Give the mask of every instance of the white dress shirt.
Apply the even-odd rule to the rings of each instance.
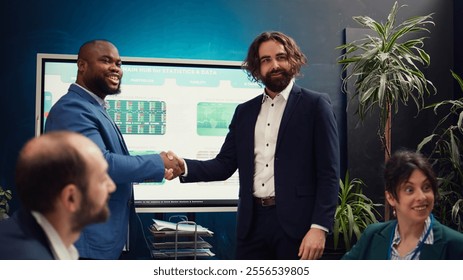
[[[253,193],[255,197],[263,198],[271,196],[275,196],[274,173],[274,159],[278,133],[281,121],[287,102],[291,90],[294,84],[294,79],[292,79],[288,86],[281,92],[276,95],[273,99],[264,92],[263,96],[261,109],[258,116],[255,127],[255,134],[254,153],[255,159],[254,182]]]
[[[74,245],[66,247],[59,235],[54,228],[42,214],[33,210],[32,213],[33,216],[44,231],[48,239],[51,250],[56,261],[57,260],[78,260],[79,256],[78,252]]]

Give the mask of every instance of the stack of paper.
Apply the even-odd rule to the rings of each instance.
[[[196,232],[201,235],[205,235],[204,234],[209,236],[213,235],[213,232],[203,226],[192,223],[184,222],[177,223],[169,222],[161,220],[153,219],[153,223],[152,227],[158,231],[172,231],[187,232],[192,233]]]

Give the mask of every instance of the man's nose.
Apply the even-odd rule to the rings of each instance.
[[[272,62],[271,69],[274,70],[278,70],[280,68],[279,65],[278,61],[276,59],[272,60]]]
[[[112,193],[116,190],[116,186],[114,182],[111,178],[109,178],[108,185],[108,193]]]

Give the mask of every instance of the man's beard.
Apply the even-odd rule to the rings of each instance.
[[[95,203],[91,202],[87,194],[84,194],[81,203],[79,211],[75,213],[73,221],[73,231],[80,231],[86,226],[90,224],[97,223],[101,223],[106,221],[109,217],[110,213],[109,208],[107,203],[104,204],[104,206],[97,210]]]
[[[269,90],[273,92],[278,93],[284,90],[289,84],[292,78],[292,74],[287,71],[283,69],[278,69],[280,70],[274,70],[270,72],[269,72],[263,77],[262,78],[262,82]],[[274,77],[271,75],[276,73],[280,73],[282,75],[279,77]]]
[[[117,88],[115,90],[108,86],[108,85],[105,79],[103,78],[99,78],[95,77],[92,81],[92,86],[91,90],[96,94],[97,93],[102,93],[106,96],[107,95],[115,95],[121,93],[120,86],[121,86],[120,82]]]

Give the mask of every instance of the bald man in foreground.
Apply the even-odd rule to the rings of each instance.
[[[71,132],[53,132],[33,139],[26,143],[21,151],[17,162],[15,179],[17,191],[23,207],[8,219],[0,222],[0,259],[20,260],[33,259],[51,260],[56,259],[63,260],[78,259],[78,253],[73,244],[79,237],[81,230],[87,225],[106,221],[110,215],[108,204],[110,193],[115,192],[115,184],[107,173],[108,165],[99,148],[87,138],[79,134]]]

